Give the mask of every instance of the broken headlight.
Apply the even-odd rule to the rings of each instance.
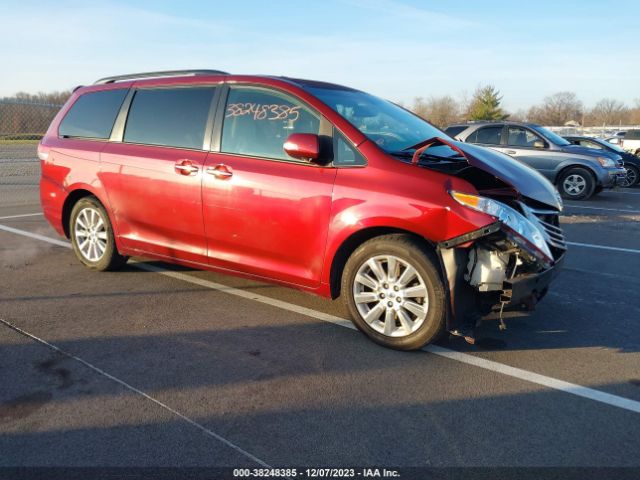
[[[512,235],[515,242],[521,247],[538,258],[542,257],[547,262],[552,262],[553,258],[552,254],[546,242],[542,231],[535,225],[516,210],[500,202],[486,197],[453,191],[449,192],[457,202],[465,206],[492,216],[502,223]]]

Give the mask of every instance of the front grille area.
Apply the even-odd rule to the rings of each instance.
[[[540,226],[545,234],[545,238],[555,259],[557,259],[564,254],[567,248],[562,229],[560,227],[558,211],[550,210],[545,210],[522,205],[522,209],[525,215]]]

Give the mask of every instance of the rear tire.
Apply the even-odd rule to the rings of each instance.
[[[375,342],[386,347],[401,350],[415,350],[438,339],[445,329],[446,296],[435,255],[424,247],[417,239],[405,234],[391,234],[374,238],[364,243],[355,250],[347,261],[342,277],[341,294],[355,326]]]
[[[594,177],[587,169],[580,167],[573,167],[562,173],[558,181],[558,190],[563,198],[573,200],[585,200],[592,196],[596,187]]]
[[[73,207],[70,217],[69,231],[74,252],[81,263],[93,270],[102,271],[116,270],[122,267],[127,261],[128,257],[120,255],[116,247],[113,231],[107,212],[96,197],[89,196],[80,199]]]

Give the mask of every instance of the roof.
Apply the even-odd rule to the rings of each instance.
[[[532,127],[539,127],[540,125],[535,123],[529,122],[524,122],[508,120],[480,120],[476,121],[461,122],[449,125],[447,128],[451,127],[462,126],[468,127],[473,126],[485,125],[498,124],[505,124],[521,126]]]
[[[94,85],[98,85],[111,84],[119,82],[147,79],[168,78],[174,79],[183,77],[190,78],[206,75],[223,75],[233,78],[233,75],[223,71],[206,69],[180,70],[159,71],[136,73],[105,77],[94,82]],[[358,91],[349,87],[331,83],[305,79],[294,78],[282,76],[252,75],[259,78],[269,78],[282,80],[296,85],[302,88],[318,88],[353,91]]]
[[[275,77],[295,84],[303,88],[319,88],[339,90],[354,91],[359,91],[353,88],[337,84],[332,83],[313,80],[294,78],[281,76],[279,77]]]

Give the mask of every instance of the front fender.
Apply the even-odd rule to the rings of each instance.
[[[594,177],[599,184],[606,176],[606,172],[597,161],[576,158],[574,159],[568,159],[559,163],[555,170],[554,183],[557,183],[561,174],[569,168],[578,167],[588,170]]]

